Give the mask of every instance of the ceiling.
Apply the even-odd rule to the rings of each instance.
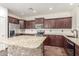
[[[18,16],[23,17],[33,16],[40,15],[53,13],[57,12],[70,11],[71,11],[73,7],[74,6],[69,4],[69,3],[0,3],[0,5],[9,9],[9,13],[11,13]],[[34,13],[32,10],[28,9],[31,8],[32,8],[37,11]],[[54,9],[50,10],[49,9],[50,7]]]

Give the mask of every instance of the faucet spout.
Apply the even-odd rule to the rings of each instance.
[[[77,29],[73,29],[72,32],[75,33],[75,37],[78,38],[78,30]]]

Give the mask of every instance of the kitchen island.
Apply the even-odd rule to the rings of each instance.
[[[2,39],[4,40],[0,40],[0,42],[8,45],[8,49],[7,49],[9,57],[10,56],[42,56],[43,54],[43,41],[44,41],[46,37],[32,36],[23,35],[21,36],[17,36],[9,38],[6,40]]]

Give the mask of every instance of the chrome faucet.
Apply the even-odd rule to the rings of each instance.
[[[75,38],[78,38],[78,30],[77,29],[73,29],[72,32],[73,34],[75,31]]]

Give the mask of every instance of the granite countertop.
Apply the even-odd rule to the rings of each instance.
[[[0,41],[1,42],[9,45],[13,45],[23,47],[32,48],[36,48],[40,46],[42,44],[46,37],[45,36],[41,37],[37,36],[23,35],[21,36],[17,36],[10,38],[6,40],[3,39],[1,40]],[[50,33],[48,33],[44,35],[61,35],[68,39],[77,45],[79,45],[79,38],[66,37],[68,36],[66,35],[71,35],[72,36],[74,34],[68,33],[64,34],[66,33],[52,33],[54,34]]]
[[[6,39],[8,40],[1,39],[0,42],[8,45],[13,45],[21,47],[32,48],[37,48],[42,44],[46,37],[33,36],[28,36],[26,35],[22,36],[24,35],[20,36],[17,36]]]
[[[54,33],[52,34],[47,34],[50,35],[62,35],[63,36],[74,43],[79,46],[79,36],[78,38],[70,37],[67,36],[73,36],[73,34],[71,33]]]
[[[63,36],[74,43],[79,46],[79,38],[68,37],[65,35]]]
[[[54,34],[50,33],[48,33],[44,35],[62,35],[63,36],[74,43],[79,46],[79,38],[69,37],[67,36],[73,36],[73,34],[71,33],[52,33]]]

